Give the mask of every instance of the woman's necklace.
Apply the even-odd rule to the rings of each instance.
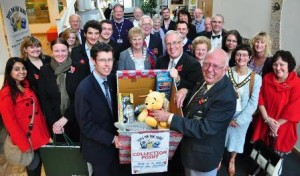
[[[145,47],[143,47],[142,54],[142,58],[143,62],[141,63],[144,63],[146,59],[147,52],[147,48]],[[133,54],[132,49],[130,48],[128,48],[128,52],[132,60],[136,63],[137,61]]]

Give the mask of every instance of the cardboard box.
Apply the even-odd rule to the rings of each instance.
[[[117,77],[118,93],[133,93],[133,100],[134,106],[139,105],[144,103],[145,97],[139,97],[142,95],[147,95],[150,89],[152,90],[156,90],[156,75],[160,73],[169,72],[166,70],[142,70],[144,71],[137,70],[133,70],[129,71],[128,70],[124,71],[117,71]],[[161,131],[160,129],[152,129],[154,130],[142,131],[119,131],[119,139],[121,146],[119,149],[120,153],[119,156],[121,164],[128,164],[131,162],[130,158],[131,154],[130,147],[131,133],[140,133],[151,132],[155,133]],[[174,131],[168,130],[170,132],[169,155],[169,159],[172,159],[174,153],[183,135]],[[176,87],[173,83],[172,86],[170,101],[170,112],[171,112],[177,115],[183,116],[181,108],[177,108],[174,102],[175,95],[177,91]],[[119,111],[123,106],[119,103],[118,107]]]

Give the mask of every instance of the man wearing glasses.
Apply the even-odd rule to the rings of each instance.
[[[114,144],[117,133],[114,123],[118,121],[117,110],[117,98],[116,79],[114,75],[110,74],[113,66],[113,49],[110,45],[103,42],[101,42],[94,45],[91,50],[91,57],[95,67],[94,71],[81,82],[76,92],[75,103],[75,111],[81,134],[81,151],[84,158],[87,162],[91,163],[94,176],[112,176],[119,175],[118,170],[118,152]]]
[[[181,34],[177,31],[176,31],[171,30],[166,33],[165,40],[166,47],[167,51],[168,54],[157,59],[156,69],[166,69],[170,70],[170,74],[177,86],[178,90],[182,88],[192,89],[196,84],[196,83],[201,81],[202,79],[201,67],[200,63],[196,61],[196,59],[191,56],[183,51],[183,40]]]
[[[164,110],[157,110],[151,113],[158,121],[168,122],[170,129],[182,133],[184,136],[181,143],[181,153],[182,163],[185,169],[185,176],[216,176],[219,163],[223,155],[225,138],[228,126],[235,112],[236,104],[236,93],[228,77],[225,75],[228,69],[228,63],[227,54],[221,49],[216,49],[209,52],[208,53],[205,58],[202,69],[204,80],[191,91],[184,88],[179,91],[176,95],[176,102],[178,107],[182,107],[184,101],[186,98],[184,109],[184,117],[177,116]]]

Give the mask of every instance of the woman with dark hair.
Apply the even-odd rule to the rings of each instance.
[[[178,21],[183,21],[187,23],[188,25],[189,33],[187,34],[187,38],[191,40],[192,42],[197,35],[196,27],[192,24],[192,19],[190,13],[185,9],[180,9],[178,12]]]
[[[235,60],[236,65],[228,70],[228,75],[236,91],[237,95],[237,99],[236,110],[235,114],[228,127],[227,132],[225,146],[230,154],[228,170],[229,175],[231,176],[235,175],[235,159],[238,153],[243,153],[243,149],[247,130],[252,119],[252,115],[255,111],[257,107],[259,93],[262,82],[261,76],[252,71],[247,65],[249,61],[252,54],[251,46],[242,44],[236,47],[236,49],[232,52],[232,56]]]
[[[42,46],[40,41],[36,38],[32,36],[29,36],[25,37],[21,44],[20,50],[21,52],[22,57],[25,61],[27,69],[27,79],[30,83],[31,88],[33,89],[37,96],[39,95],[37,93],[38,89],[38,82],[40,73],[40,68],[44,65],[49,63],[51,59],[51,57],[42,53]]]
[[[258,106],[260,111],[258,118],[254,119],[253,123],[254,131],[252,141],[262,140],[265,144],[269,145],[269,142],[275,139],[273,149],[282,155],[290,153],[296,143],[298,138],[297,133],[297,125],[300,120],[300,80],[297,76],[294,70],[296,65],[295,59],[289,51],[279,50],[275,54],[270,62],[273,68],[273,72],[268,73],[263,77],[263,81],[259,96]]]
[[[5,126],[9,134],[13,144],[17,145],[22,152],[26,152],[30,150],[32,145],[34,152],[34,158],[30,164],[26,168],[28,176],[37,176],[41,175],[41,168],[42,164],[41,160],[39,156],[39,148],[49,142],[50,136],[47,127],[45,119],[36,96],[30,87],[29,83],[26,79],[27,74],[27,70],[25,66],[25,62],[22,58],[13,57],[8,60],[6,64],[4,80],[3,86],[0,92],[0,112]],[[27,135],[29,125],[34,112],[34,125],[30,133],[30,137],[31,145]]]
[[[224,38],[222,38],[222,48],[227,54],[230,59],[229,64],[230,67],[233,67],[234,65],[235,60],[234,56],[233,59],[231,56],[233,51],[238,45],[242,44],[242,38],[240,34],[237,30],[231,30],[227,32]]]
[[[75,92],[78,85],[85,75],[79,64],[73,62],[69,56],[68,44],[66,40],[58,38],[51,42],[52,57],[50,63],[42,67],[40,72],[39,89],[40,98],[43,110],[47,120],[48,127],[52,134],[55,134],[58,141],[64,141],[64,137],[59,134],[66,133],[70,137],[72,141],[79,142],[79,128],[75,117],[74,100]]]

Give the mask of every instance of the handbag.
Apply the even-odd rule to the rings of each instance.
[[[35,113],[35,103],[33,100],[33,110],[32,117],[28,126],[28,132],[26,133],[26,137],[28,138],[30,145],[30,150],[26,152],[22,152],[19,148],[18,146],[13,144],[10,136],[8,135],[6,138],[4,145],[4,154],[6,158],[6,159],[10,164],[22,166],[28,166],[32,161],[34,157],[34,152],[32,147],[31,138],[30,140],[31,134],[31,130],[33,129],[33,125]]]
[[[53,143],[51,144],[45,145],[40,148],[40,153],[45,171],[45,174],[48,175],[52,176],[53,175],[58,176],[77,175],[84,176],[88,176],[87,162],[85,161],[81,155],[80,151],[80,147],[79,145],[75,145],[68,136],[64,133],[63,134],[63,135],[66,141],[66,143],[57,143],[55,138],[55,134],[53,137]]]
[[[253,148],[251,154],[251,158],[253,158],[260,167],[270,176],[277,176],[281,174],[282,164],[282,156],[273,150],[272,146],[275,146],[271,144],[275,144],[275,138],[271,137],[270,136],[270,140],[269,145],[266,145],[263,141],[259,140],[254,143]]]

